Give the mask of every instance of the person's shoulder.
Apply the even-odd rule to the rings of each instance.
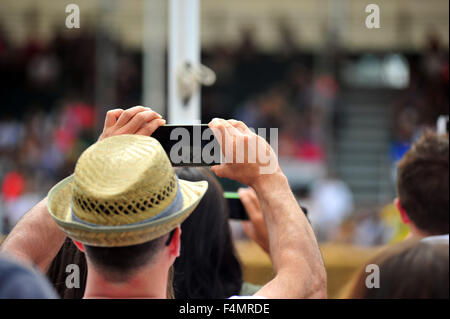
[[[248,296],[232,296],[227,299],[268,299],[268,298],[263,296],[257,295],[252,295]]]
[[[268,298],[260,295],[250,295],[250,294],[248,295],[232,296],[226,299],[266,299]]]
[[[253,295],[263,287],[259,285],[255,285],[247,282],[243,282],[240,292],[239,291],[239,296],[249,296]]]
[[[8,256],[0,255],[0,299],[54,299],[58,297],[44,276],[33,269],[23,265],[9,257]]]
[[[421,240],[423,242],[430,244],[449,244],[449,234],[445,234],[443,235],[439,235],[426,237]]]

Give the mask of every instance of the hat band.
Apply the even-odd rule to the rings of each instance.
[[[176,195],[174,199],[167,208],[160,212],[156,215],[144,220],[134,223],[113,226],[118,229],[122,227],[126,227],[134,225],[138,225],[146,223],[151,221],[155,221],[161,219],[177,212],[181,210],[183,206],[183,196],[181,190],[180,185],[177,177],[177,191]],[[109,225],[102,225],[90,223],[83,220],[78,217],[75,213],[73,209],[73,204],[71,201],[71,212],[72,220],[77,222],[83,224],[99,228],[108,227],[112,227]]]

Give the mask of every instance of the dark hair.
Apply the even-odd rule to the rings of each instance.
[[[348,297],[353,298],[375,299],[422,298],[449,298],[449,248],[448,244],[437,244],[413,241],[409,241],[389,247],[373,259],[369,264],[373,264],[378,265],[380,278],[378,288],[367,288],[366,283],[366,279],[369,274],[363,268],[356,278],[353,288]]]
[[[431,132],[425,132],[404,156],[398,166],[398,180],[397,184],[399,200],[401,205],[414,225],[422,231],[430,235],[449,234],[449,143],[448,136],[441,136]]]
[[[239,294],[242,284],[242,273],[240,264],[237,258],[231,236],[231,232],[228,222],[228,208],[227,203],[223,196],[223,189],[215,177],[205,169],[197,168],[184,168],[175,170],[179,178],[191,181],[207,180],[209,185],[206,193],[198,206],[181,226],[182,231],[181,238],[181,255],[175,260],[174,288],[175,298],[227,298],[233,295]]]
[[[85,245],[85,251],[88,258],[90,259],[94,266],[100,269],[106,280],[119,283],[127,281],[133,273],[141,267],[146,265],[152,262],[155,256],[162,247],[167,239],[168,235],[166,235],[145,243],[136,245],[119,247],[98,247]]]

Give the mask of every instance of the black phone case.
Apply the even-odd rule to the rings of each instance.
[[[198,125],[165,125],[158,128],[151,136],[159,141],[169,158],[169,159],[174,167],[188,166],[211,166],[220,164],[221,155],[219,143],[215,138],[208,126],[204,124]],[[212,161],[207,161],[204,157],[204,148],[207,146],[215,151],[208,153],[212,156]],[[176,134],[171,134],[177,132],[176,129],[184,130],[189,133],[189,138],[187,140]],[[175,156],[171,159],[171,150],[175,147],[180,151],[174,152]],[[205,135],[210,137],[210,139],[202,139]],[[189,151],[183,153],[182,149]],[[172,135],[174,139],[170,139]]]

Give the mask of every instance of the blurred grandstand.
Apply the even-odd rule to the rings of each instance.
[[[242,120],[252,127],[279,127],[279,150],[280,160],[295,192],[309,209],[311,221],[321,240],[340,241],[366,245],[382,244],[403,233],[394,216],[393,207],[389,206],[395,196],[395,164],[424,127],[434,127],[438,116],[449,112],[448,0],[378,1],[382,14],[381,29],[365,29],[365,0],[262,1],[202,0],[202,62],[217,73],[217,81],[214,86],[202,89],[202,122],[206,123],[214,117],[235,118]],[[6,233],[30,207],[46,194],[51,185],[72,172],[77,156],[98,137],[106,109],[143,104],[143,37],[152,37],[165,52],[166,44],[157,42],[167,34],[167,19],[155,19],[151,33],[144,30],[145,11],[142,0],[94,1],[72,1],[81,7],[81,29],[65,29],[65,1],[0,0],[0,164],[2,233]],[[166,102],[154,106],[166,114]]]

